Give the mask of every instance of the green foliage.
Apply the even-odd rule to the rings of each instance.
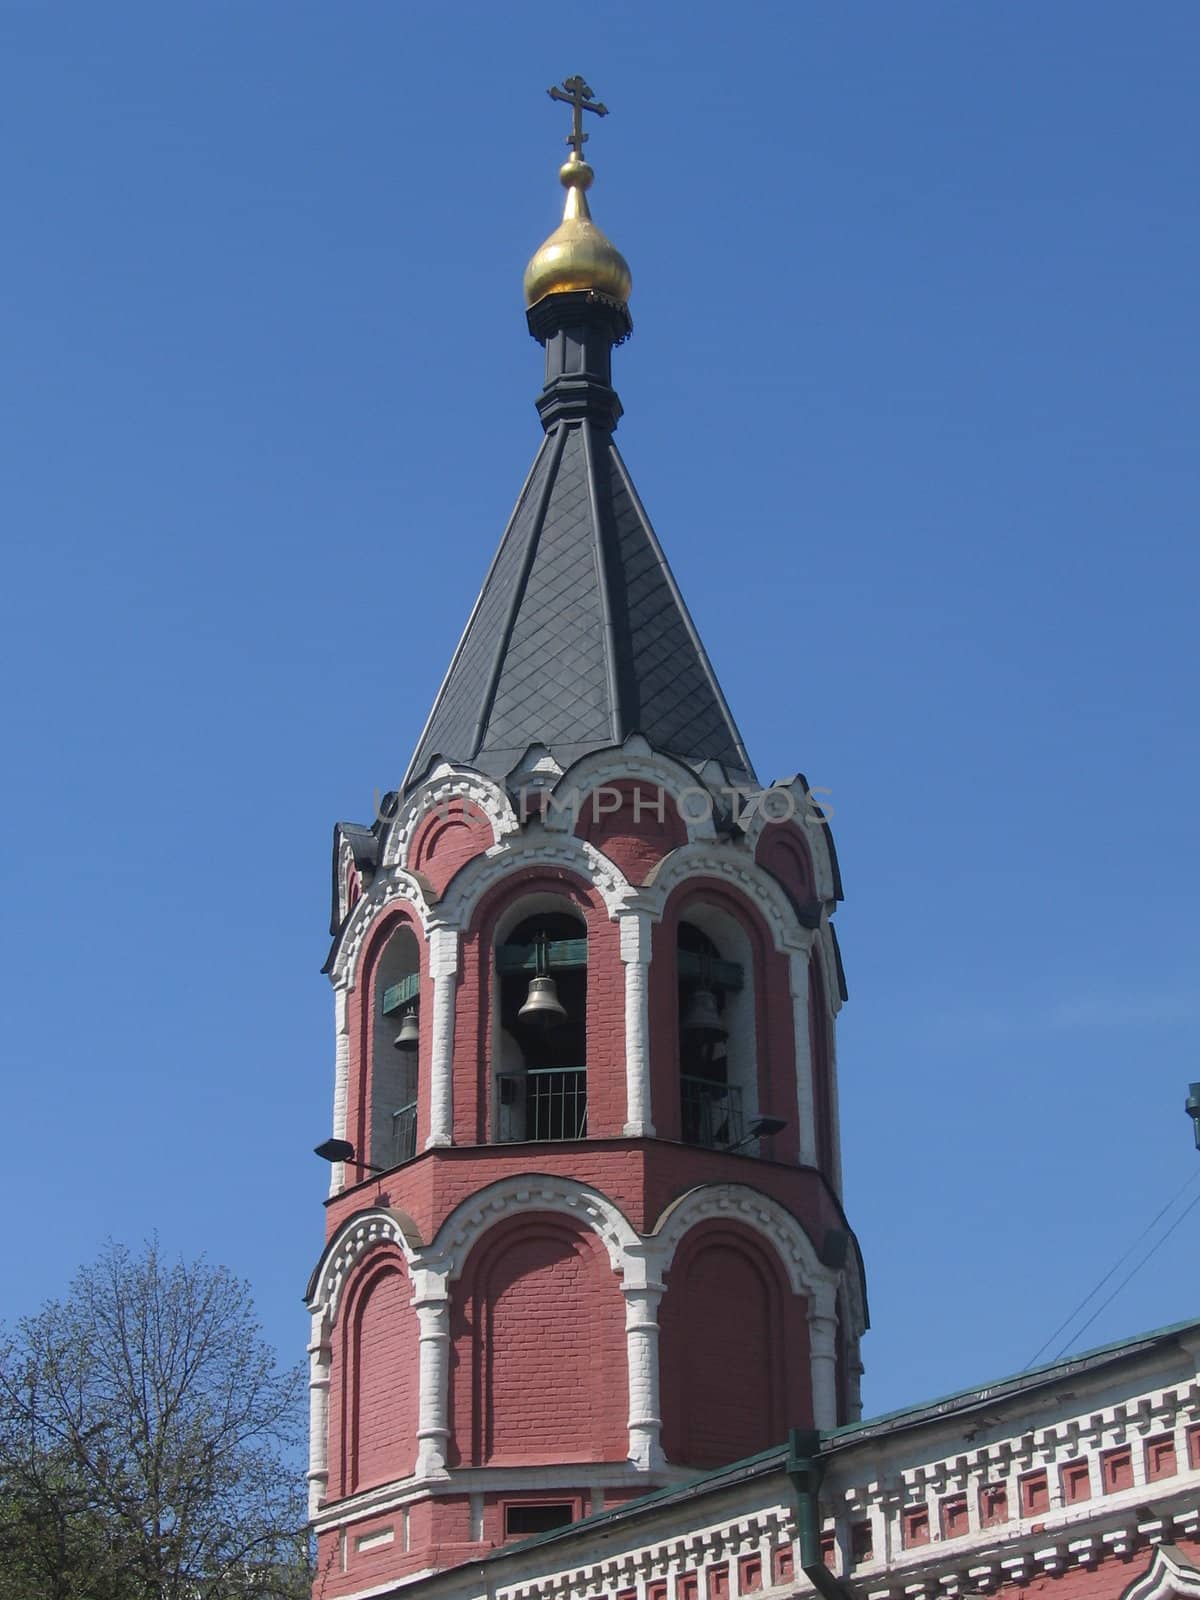
[[[115,1244],[94,1265],[80,1271],[65,1299],[22,1321],[0,1348],[0,1600],[276,1600],[303,1600],[310,1588],[302,1477],[296,1466],[302,1434],[303,1373],[279,1370],[254,1318],[246,1286],[221,1267],[162,1261],[153,1242],[137,1258]]]

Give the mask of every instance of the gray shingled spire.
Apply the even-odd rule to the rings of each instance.
[[[498,779],[511,772],[532,744],[545,746],[561,766],[640,732],[655,748],[694,764],[715,759],[737,780],[753,779],[750,761],[694,626],[611,435],[622,408],[610,384],[611,349],[631,328],[625,308],[592,293],[551,294],[529,312],[531,330],[546,346],[547,382],[537,405],[547,432],[417,747],[404,787],[419,779],[438,758],[475,767]]]

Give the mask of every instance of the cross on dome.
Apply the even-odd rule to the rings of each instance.
[[[583,111],[590,111],[602,117],[608,115],[608,107],[595,100],[594,93],[581,75],[577,74],[563,80],[562,87],[552,86],[547,91],[552,99],[570,105],[573,111],[572,130],[565,141],[572,149],[577,160],[583,160],[583,145],[589,137],[583,129]]]

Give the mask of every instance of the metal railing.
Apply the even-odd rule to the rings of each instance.
[[[521,1075],[500,1075],[497,1079],[501,1106],[508,1108],[507,1129],[501,1136],[509,1139],[544,1142],[583,1139],[587,1132],[587,1081],[585,1068],[531,1068]],[[524,1115],[520,1115],[522,1098]]]
[[[742,1099],[740,1087],[681,1074],[681,1110],[682,1138],[685,1143],[715,1149],[724,1149],[739,1142],[743,1136]]]
[[[392,1113],[393,1164],[398,1165],[413,1159],[416,1154],[417,1130],[417,1106],[415,1101],[401,1108]]]

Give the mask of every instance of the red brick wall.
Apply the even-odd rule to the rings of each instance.
[[[1016,1588],[1005,1586],[999,1593],[1013,1596],[1013,1600],[1053,1595],[1056,1600],[1116,1600],[1133,1583],[1146,1574],[1152,1562],[1154,1553],[1151,1548],[1142,1548],[1129,1560],[1109,1559],[1092,1568],[1074,1568],[1058,1576],[1040,1578]],[[1176,1538],[1172,1541],[1183,1553],[1184,1559],[1194,1563],[1200,1559],[1200,1541]],[[1080,1536],[1092,1530],[1081,1524],[1076,1534]]]
[[[608,784],[584,799],[576,828],[577,835],[608,855],[632,883],[642,884],[658,861],[672,850],[687,842],[687,829],[671,796],[655,786],[630,782]],[[620,809],[610,810],[618,793],[621,797]],[[661,798],[662,819],[657,815]]]
[[[809,905],[816,899],[814,874],[807,843],[801,830],[793,821],[768,824],[762,831],[756,849],[756,861],[782,885],[798,905]]]
[[[745,1155],[646,1140],[589,1140],[581,1144],[463,1146],[431,1152],[379,1179],[373,1178],[327,1201],[327,1238],[357,1213],[385,1204],[411,1218],[417,1236],[429,1243],[449,1213],[465,1198],[493,1183],[532,1172],[573,1179],[592,1186],[611,1199],[639,1232],[650,1232],[671,1200],[704,1183],[747,1183],[773,1198],[799,1219],[818,1249],[830,1227],[843,1228],[847,1223],[829,1188],[813,1168],[784,1166]]]
[[[400,1252],[385,1247],[373,1253],[344,1291],[333,1341],[330,1418],[330,1499],[410,1474],[416,1457],[418,1414],[418,1323],[410,1303],[411,1288]]]
[[[698,1225],[680,1242],[660,1312],[664,1450],[671,1461],[698,1467],[716,1467],[777,1444],[791,1426],[811,1425],[811,1385],[805,1301],[794,1295],[770,1246],[744,1226],[723,1223]]]
[[[536,1212],[497,1225],[473,1249],[452,1312],[453,1359],[451,1376],[452,1462],[477,1464],[623,1460],[627,1452],[627,1383],[623,1298],[604,1248],[593,1234],[554,1214]]]
[[[494,841],[491,824],[481,810],[460,797],[441,803],[418,824],[407,854],[407,865],[411,870],[419,872],[431,882],[439,894],[443,893],[451,880],[464,865],[491,847]]]

